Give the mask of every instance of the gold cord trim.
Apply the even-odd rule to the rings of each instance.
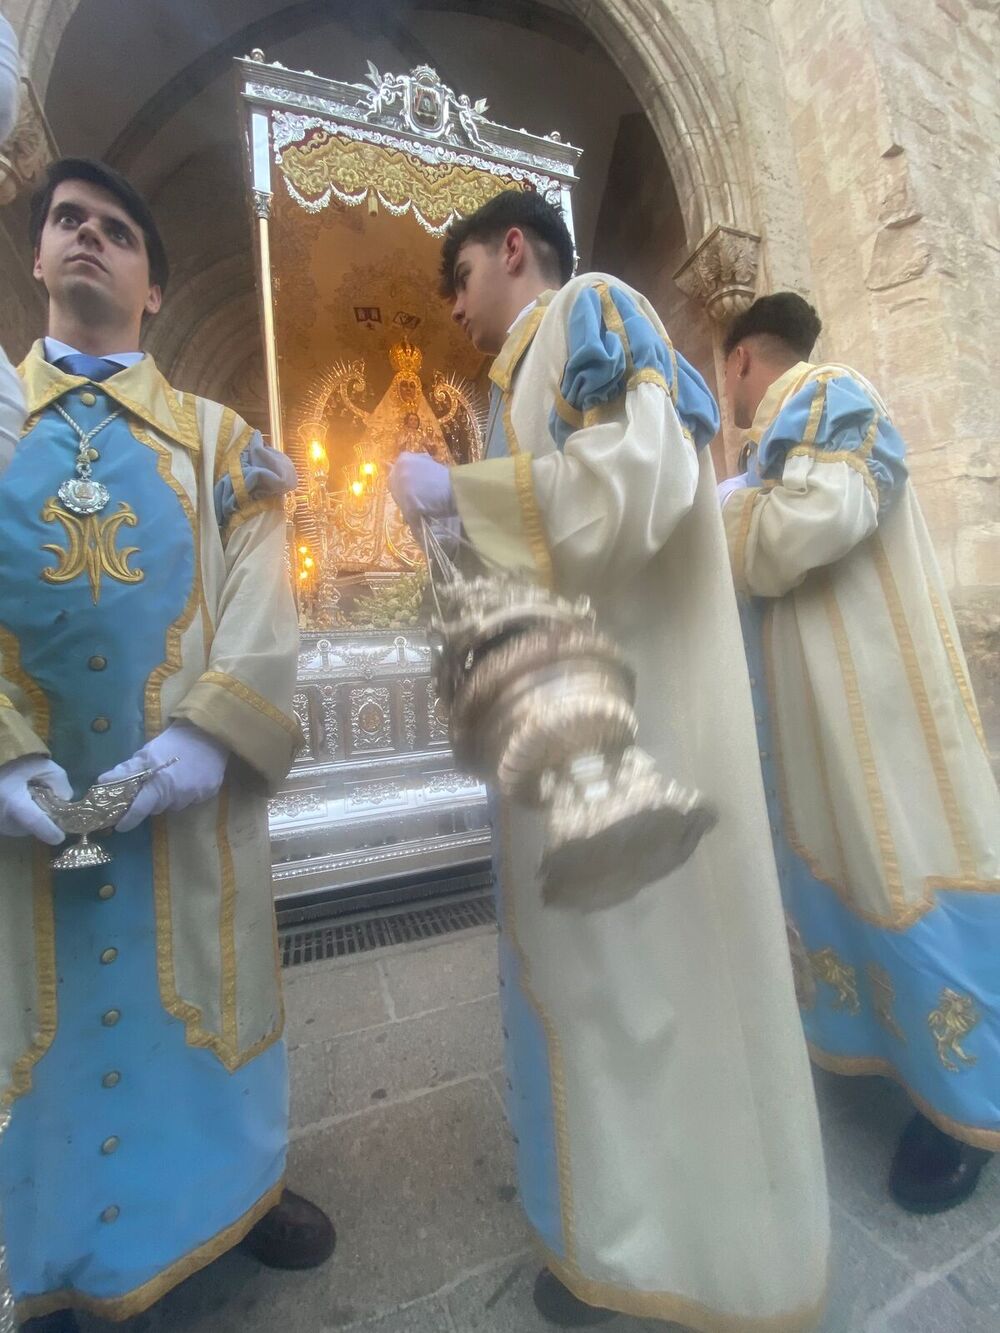
[[[941,739],[936,726],[929,697],[905,611],[881,538],[876,534],[872,544],[872,555],[889,611],[900,653],[924,736],[942,807],[952,838],[962,877],[975,878],[977,868],[948,768]]]
[[[22,1320],[43,1316],[62,1309],[80,1310],[116,1322],[121,1322],[141,1313],[157,1302],[169,1291],[240,1243],[252,1228],[280,1201],[285,1186],[282,1179],[240,1218],[209,1241],[188,1253],[146,1283],[123,1296],[114,1298],[95,1298],[69,1288],[29,1298],[17,1303],[17,1315]]]
[[[829,1072],[849,1076],[880,1076],[889,1078],[904,1090],[919,1111],[946,1133],[970,1145],[994,1152],[1000,1151],[1000,1130],[988,1130],[964,1124],[937,1111],[929,1102],[916,1092],[892,1063],[880,1057],[844,1057],[832,1055],[810,1041],[807,1047],[813,1063]]]
[[[693,1333],[807,1333],[815,1327],[822,1315],[828,1301],[828,1280],[820,1299],[809,1307],[768,1318],[752,1318],[713,1310],[701,1303],[676,1293],[644,1291],[615,1286],[587,1278],[575,1266],[564,1261],[542,1246],[546,1265],[577,1298],[588,1304],[640,1318],[651,1318],[679,1325]]]
[[[893,923],[899,923],[913,910],[906,901],[895,847],[888,819],[869,733],[855,667],[843,618],[829,572],[821,574],[821,585],[828,618],[839,661],[857,753],[860,761],[882,865],[883,877],[891,902]]]
[[[219,686],[253,708],[288,733],[298,743],[301,739],[301,733],[298,723],[284,714],[263,697],[243,682],[225,673],[209,669],[201,675],[198,682]]]

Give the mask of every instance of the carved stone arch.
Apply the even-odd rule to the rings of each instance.
[[[713,75],[699,56],[673,4],[657,0],[615,0],[611,3],[587,3],[574,6],[577,15],[595,35],[630,84],[658,138],[675,183],[690,246],[694,246],[718,224],[747,229],[752,222],[750,191],[742,161],[734,148],[737,114],[722,78]]]

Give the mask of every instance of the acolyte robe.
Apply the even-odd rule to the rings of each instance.
[[[537,874],[542,847],[541,818],[514,804],[500,806],[496,835],[509,1116],[516,1140],[521,1196],[550,1268],[584,1301],[713,1332],[812,1328],[823,1302],[828,1258],[827,1198],[813,1091],[798,1019],[757,754],[747,671],[707,442],[718,429],[718,409],[700,376],[676,353],[649,302],[613,278],[588,273],[547,296],[514,326],[492,369],[494,398],[485,460],[452,470],[453,490],[466,535],[484,557],[520,569],[566,594],[591,596],[601,628],[620,645],[637,674],[639,739],[666,775],[704,791],[719,807],[720,821],[684,866],[620,906],[594,912],[543,904]]]
[[[94,869],[51,871],[52,850],[30,838],[0,838],[0,1095],[12,1108],[11,1124],[0,1145],[0,1192],[12,1282],[22,1318],[70,1305],[126,1319],[236,1242],[281,1195],[287,1137],[287,1075],[270,872],[265,795],[290,766],[300,736],[290,708],[296,665],[297,623],[286,570],[282,498],[290,470],[231,409],[172,389],[149,357],[95,385],[46,363],[39,342],[21,367],[29,413],[22,438],[0,486],[0,762],[46,751],[65,768],[77,794],[175,720],[194,722],[232,751],[219,796],[104,839],[114,861]],[[79,438],[59,409],[86,431],[119,412],[93,439],[93,476],[111,491],[107,508],[90,518],[72,515],[56,499],[60,483],[72,476]]]
[[[759,720],[760,749],[806,1033],[816,1062],[837,1072],[887,1074],[904,1086],[917,1106],[946,1132],[984,1149],[1000,1150],[1000,997],[996,981],[1000,944],[1000,802],[949,599],[905,463],[905,446],[878,391],[849,366],[802,363],[775,381],[761,404],[750,435],[749,488],[731,493],[723,508],[736,586],[744,597],[746,640]]]

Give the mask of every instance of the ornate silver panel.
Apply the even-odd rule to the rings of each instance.
[[[403,738],[405,746],[408,750],[415,750],[417,741],[417,724],[416,703],[414,691],[414,682],[410,679],[404,679],[401,688],[403,731]]]
[[[501,125],[486,119],[486,101],[455,93],[429,66],[420,66],[406,74],[380,73],[370,62],[367,84],[347,83],[288,69],[279,62],[266,62],[262,51],[256,49],[248,59],[238,61],[243,97],[248,103],[281,110],[291,121],[295,113],[308,113],[354,127],[359,136],[377,143],[399,138],[409,152],[420,147],[434,149],[437,161],[467,160],[487,170],[491,161],[514,164],[530,173],[545,173],[564,183],[574,183],[581,150],[562,141],[557,132],[541,136]]]
[[[268,801],[268,811],[272,821],[279,818],[295,819],[305,815],[317,815],[326,812],[326,804],[319,789],[297,790],[283,792]]]
[[[392,745],[390,701],[390,690],[385,687],[369,687],[350,690],[351,739],[352,749],[355,753],[390,749]]]
[[[319,689],[320,731],[322,738],[322,750],[325,758],[332,760],[341,759],[339,722],[336,689],[331,685],[324,685]]]
[[[269,803],[274,882],[277,894],[326,893],[352,883],[480,862],[490,855],[490,836],[484,788],[449,765],[447,720],[442,709],[434,712],[430,683],[430,647],[424,634],[389,632],[302,635],[295,713],[311,738],[310,752],[300,755],[284,789]]]
[[[448,720],[447,708],[428,685],[427,696],[427,711],[429,740],[431,745],[447,745],[449,741]]]
[[[310,721],[310,701],[307,693],[300,690],[293,695],[292,706],[294,715],[302,730],[306,743],[299,756],[300,759],[311,759],[313,755],[313,746],[312,731]]]

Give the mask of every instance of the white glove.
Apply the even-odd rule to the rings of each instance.
[[[748,486],[748,473],[744,472],[735,477],[729,478],[717,484],[717,495],[721,506],[723,506],[730,495],[735,491]]]
[[[414,534],[420,538],[422,519],[442,518],[454,515],[456,511],[450,478],[450,469],[424,453],[401,452],[389,473],[388,486],[392,496]]]
[[[140,791],[130,808],[116,826],[116,832],[123,833],[132,830],[148,817],[166,812],[180,811],[192,804],[208,800],[218,792],[222,784],[230,750],[192,723],[176,722],[144,746],[130,759],[100,776],[99,782],[120,780],[144,769],[155,768],[176,757],[177,762],[157,773]]]
[[[13,837],[31,835],[52,846],[62,843],[66,835],[36,803],[27,785],[30,780],[39,780],[61,799],[72,800],[73,792],[66,772],[52,760],[42,755],[27,755],[0,765],[0,835]]]

